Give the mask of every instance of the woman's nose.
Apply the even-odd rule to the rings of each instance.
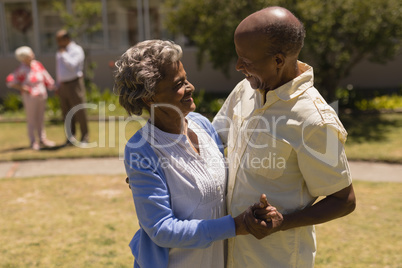
[[[192,93],[195,89],[195,88],[192,83],[190,83],[187,79],[186,82],[186,91],[191,91]]]

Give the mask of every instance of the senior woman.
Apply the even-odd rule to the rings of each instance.
[[[226,170],[218,136],[209,121],[204,117],[193,112],[195,107],[192,97],[194,87],[187,79],[186,73],[180,60],[182,56],[181,47],[169,41],[149,40],[137,44],[126,51],[116,63],[115,91],[119,96],[119,102],[129,114],[141,115],[144,108],[150,112],[150,119],[127,143],[125,151],[125,166],[133,196],[140,229],[134,236],[130,244],[131,249],[135,258],[134,267],[224,267],[224,245],[223,240],[238,235],[248,234],[244,218],[253,216],[251,207],[237,217],[226,216],[225,202]],[[275,215],[276,209],[272,208],[269,213]]]
[[[44,116],[46,104],[47,94],[46,88],[50,89],[54,89],[54,81],[47,71],[39,61],[35,60],[35,55],[30,47],[23,46],[16,49],[15,54],[16,58],[21,64],[14,72],[9,74],[6,79],[6,83],[8,87],[19,90],[22,96],[24,108],[26,112],[28,133],[31,148],[35,150],[39,150],[41,145],[47,147],[51,147],[56,146],[54,142],[47,139],[44,127]],[[36,133],[39,136],[37,141],[35,137]]]

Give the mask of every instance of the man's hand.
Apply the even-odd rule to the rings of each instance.
[[[251,208],[250,206],[248,209],[236,217],[234,219],[235,225],[236,235],[245,235],[249,234],[245,221],[245,216],[250,213],[252,213]]]
[[[270,205],[267,200],[265,194],[262,194],[260,198],[260,202],[254,205],[246,211],[247,213],[244,218],[244,221],[250,234],[251,234],[258,239],[261,239],[271,234],[280,230],[283,219],[282,214],[277,211],[276,208]]]

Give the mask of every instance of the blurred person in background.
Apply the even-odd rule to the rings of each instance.
[[[66,30],[62,29],[57,32],[56,39],[58,46],[58,50],[56,56],[56,78],[58,86],[58,93],[60,100],[60,104],[65,124],[65,128],[67,135],[67,139],[65,145],[70,145],[73,143],[77,142],[76,136],[76,122],[80,125],[81,137],[80,141],[83,143],[87,143],[89,138],[88,132],[87,117],[85,109],[80,109],[75,112],[70,122],[66,122],[68,112],[75,107],[86,102],[86,92],[83,75],[85,55],[84,51],[81,46],[72,41],[69,34]]]
[[[46,138],[46,133],[44,127],[44,115],[46,106],[47,92],[46,88],[53,90],[55,82],[41,63],[35,59],[35,55],[30,47],[26,46],[23,46],[16,49],[15,54],[16,58],[21,64],[16,70],[8,75],[6,79],[6,83],[8,87],[16,89],[20,91],[22,97],[24,108],[26,113],[28,133],[31,148],[34,150],[39,150],[41,146],[47,147],[51,147],[55,146],[55,142],[51,141]],[[36,133],[38,137],[36,139],[35,135]]]

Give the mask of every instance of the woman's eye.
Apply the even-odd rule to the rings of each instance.
[[[185,83],[181,82],[179,83],[175,86],[176,91],[177,90],[180,89],[183,85]]]

